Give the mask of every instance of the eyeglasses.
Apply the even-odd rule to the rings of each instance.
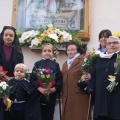
[[[116,41],[113,41],[115,42],[108,42],[105,44],[110,46],[111,45],[116,45],[120,42]]]

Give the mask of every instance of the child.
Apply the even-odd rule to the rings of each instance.
[[[37,100],[40,100],[36,98],[35,102],[33,98],[36,96],[35,92],[35,88],[31,85],[29,81],[25,80],[26,72],[27,68],[26,67],[23,63],[20,63],[16,65],[14,69],[14,74],[15,78],[10,80],[8,83],[8,84],[13,87],[10,90],[10,97],[9,95],[10,100],[14,101],[13,102],[11,106],[10,111],[4,111],[4,119],[2,120],[32,120],[30,119],[35,120],[41,120],[40,111],[40,109],[39,112],[35,112],[35,109],[39,109],[40,107],[36,107],[39,106],[39,101]],[[3,101],[5,105],[7,104],[6,99],[3,100]],[[34,96],[32,96],[32,94],[34,91]]]
[[[41,103],[41,107],[42,115],[43,120],[53,120],[54,111],[56,99],[57,92],[60,92],[62,87],[62,76],[60,70],[59,64],[52,60],[53,54],[54,49],[52,45],[48,43],[47,43],[42,46],[42,53],[43,59],[35,63],[34,66],[33,71],[30,78],[31,83],[34,84],[34,85],[38,91],[39,91],[41,96],[41,101],[42,99],[44,100],[42,102],[46,102],[45,104],[43,104]],[[38,83],[37,79],[38,79],[35,74],[36,68],[42,68],[40,69],[45,68],[43,69],[48,68],[50,68],[55,73],[56,73],[55,79],[56,83],[53,87],[48,89],[44,88],[42,88],[42,86]],[[46,95],[49,94],[49,101],[47,102],[45,101],[47,100],[42,98],[44,98],[45,94]]]
[[[16,29],[14,27],[10,26],[4,26],[2,32],[0,34],[0,65],[4,67],[2,68],[7,71],[8,71],[6,75],[6,78],[9,80],[13,78],[14,76],[14,69],[15,65],[19,63],[23,63],[23,55],[20,45],[18,38],[16,34]]]

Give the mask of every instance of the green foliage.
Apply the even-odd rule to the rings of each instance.
[[[85,58],[83,63],[82,66],[83,71],[90,73],[92,73],[94,67],[96,63],[97,57],[98,59],[99,54],[91,53],[87,53],[86,55],[85,53]]]
[[[114,68],[115,66],[115,73],[116,73],[120,72],[120,53],[117,54],[116,62]]]

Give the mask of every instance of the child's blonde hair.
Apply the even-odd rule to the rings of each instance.
[[[51,48],[54,53],[54,46],[53,45],[49,43],[46,43],[42,45],[42,51],[43,49],[43,48],[47,46]]]
[[[15,69],[20,68],[24,70],[26,74],[27,70],[27,66],[26,65],[22,63],[18,63],[15,67],[14,70],[17,70]]]

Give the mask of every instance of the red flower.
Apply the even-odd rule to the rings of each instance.
[[[85,54],[86,57],[91,59],[93,56],[92,54],[88,53]]]
[[[8,71],[4,70],[3,71],[3,66],[0,66],[0,74],[4,75],[7,74]]]
[[[54,81],[53,79],[51,82],[51,88],[54,87],[54,86],[56,83],[55,79]]]
[[[50,68],[46,68],[46,70],[50,70]]]
[[[42,89],[43,87],[44,89],[44,86],[42,82],[38,79],[37,81]]]
[[[55,79],[54,81],[53,79],[50,84],[50,88],[54,87],[54,86],[56,83]],[[45,88],[42,82],[38,79],[37,81],[39,84],[41,88]]]
[[[48,70],[46,70],[46,74],[50,74]]]
[[[4,76],[1,81],[7,82],[7,80]]]

